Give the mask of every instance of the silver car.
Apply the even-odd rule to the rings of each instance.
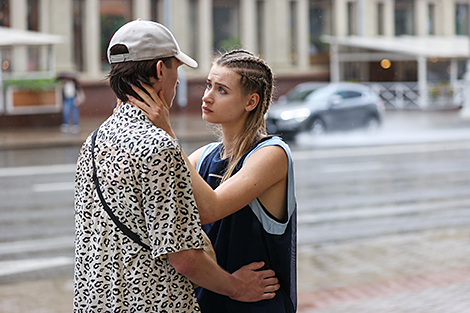
[[[276,134],[286,137],[291,137],[300,132],[306,131],[316,136],[332,131],[362,128],[372,131],[380,126],[384,109],[384,103],[376,93],[369,87],[361,84],[348,82],[330,83],[307,82],[298,85],[284,96],[280,97],[279,101],[273,104],[266,115],[266,123],[269,133]]]

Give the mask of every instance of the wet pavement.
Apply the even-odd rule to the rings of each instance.
[[[337,313],[341,312],[356,313],[407,312],[465,313],[470,311],[470,226],[458,227],[345,241],[334,243],[298,246],[298,271],[299,313]],[[402,145],[424,142],[470,141],[470,121],[462,120],[457,111],[429,112],[388,112],[382,129],[375,134],[366,137],[358,134],[335,134],[313,140],[305,136],[298,136],[294,149],[313,149],[324,150],[358,146],[383,145]],[[0,284],[0,313],[29,312],[72,312],[72,277],[54,279]],[[98,126],[103,119],[90,119],[82,121],[80,134],[62,133],[56,128],[0,130],[0,149],[24,149],[30,147],[51,147],[65,145],[81,145],[90,132]],[[172,120],[174,129],[181,141],[187,144],[213,140],[213,136],[198,116],[174,116]]]
[[[380,313],[384,312],[399,313],[463,313],[470,312],[470,227],[465,228],[443,229],[421,233],[394,235],[360,240],[331,245],[312,247],[300,247],[299,256],[299,312],[311,313]]]

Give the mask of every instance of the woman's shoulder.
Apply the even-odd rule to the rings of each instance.
[[[279,137],[277,136],[270,136],[263,138],[246,156],[245,161],[252,155],[257,152],[262,153],[260,154],[266,153],[270,154],[272,150],[276,149],[280,149],[284,150],[285,154],[286,154],[288,159],[291,160],[292,156],[291,155],[291,151],[288,144]],[[261,149],[264,148],[266,149]]]
[[[190,155],[188,158],[195,167],[199,159],[204,158],[220,145],[220,143],[218,142],[213,142],[199,148],[192,153]]]

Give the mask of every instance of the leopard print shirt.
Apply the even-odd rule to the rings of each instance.
[[[120,221],[138,235],[142,241],[150,246],[150,252],[130,239],[120,231],[102,207],[92,181],[91,134],[82,146],[78,161],[75,182],[75,226],[76,230],[74,280],[74,312],[200,312],[191,281],[173,269],[166,254],[188,249],[202,249],[203,245],[199,215],[193,197],[189,171],[184,162],[178,144],[164,131],[154,126],[140,110],[124,103],[117,111],[101,125],[96,139],[95,158],[100,188],[107,203]]]

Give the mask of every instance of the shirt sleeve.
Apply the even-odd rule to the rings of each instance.
[[[164,149],[151,158],[147,168],[143,168],[142,176],[143,182],[143,199],[144,211],[153,257],[156,258],[162,255],[190,249],[202,249],[204,245],[199,215],[193,195],[189,170],[186,165],[179,149]]]

